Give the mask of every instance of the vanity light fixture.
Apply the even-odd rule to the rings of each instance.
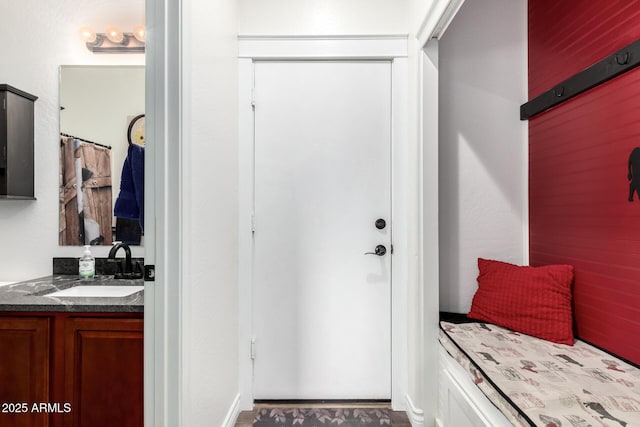
[[[106,28],[105,34],[108,40],[117,45],[122,45],[124,41],[124,33],[118,28],[113,26]]]
[[[146,32],[145,27],[142,25],[136,27],[133,33],[129,32],[123,32],[116,27],[112,26],[106,29],[105,33],[97,33],[88,27],[82,27],[79,32],[86,43],[86,47],[93,53],[145,53],[145,48]]]
[[[134,28],[133,36],[134,34],[134,36],[139,42],[144,43],[146,42],[146,27],[143,25],[139,25]]]

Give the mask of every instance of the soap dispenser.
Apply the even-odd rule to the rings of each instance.
[[[95,260],[91,253],[89,245],[84,245],[84,251],[83,255],[79,260],[79,275],[81,280],[89,279],[93,279],[95,275]]]

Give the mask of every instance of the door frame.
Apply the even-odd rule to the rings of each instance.
[[[253,253],[252,220],[254,189],[254,133],[253,94],[253,66],[255,61],[282,60],[389,60],[392,68],[392,99],[391,182],[392,204],[391,209],[394,251],[391,278],[391,402],[394,410],[405,410],[405,398],[408,381],[407,314],[408,308],[407,295],[408,271],[410,260],[408,232],[410,195],[408,191],[410,176],[408,79],[408,38],[405,34],[384,36],[317,36],[303,37],[277,36],[239,36],[238,70],[239,74],[239,184],[239,245],[238,250],[239,270],[238,274],[239,298],[239,385],[241,410],[251,410],[253,405],[252,320]]]
[[[145,265],[155,265],[155,281],[145,281],[144,298],[144,427],[166,427],[179,425],[181,408],[179,384],[181,371],[180,360],[180,311],[181,307],[179,286],[180,280],[180,233],[181,229],[179,205],[181,172],[179,161],[170,161],[180,158],[180,133],[182,121],[181,48],[181,2],[174,0],[146,0],[146,27],[148,32],[146,48],[145,89],[146,139],[153,142],[145,147]]]
[[[410,55],[415,61],[412,71],[416,73],[412,78],[416,78],[417,92],[411,94],[412,115],[417,117],[412,129],[417,138],[420,151],[420,168],[419,172],[420,192],[420,271],[419,275],[421,287],[418,317],[421,321],[416,334],[411,337],[417,339],[416,346],[418,350],[420,376],[417,380],[411,394],[407,396],[408,415],[413,426],[435,425],[440,427],[443,423],[438,417],[438,400],[440,395],[439,378],[438,341],[439,321],[439,289],[441,285],[439,275],[439,182],[439,146],[439,64],[439,41],[466,0],[434,0],[422,18],[415,38],[410,41]]]

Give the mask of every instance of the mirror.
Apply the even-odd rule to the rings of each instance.
[[[59,245],[110,245],[115,241],[121,241],[130,245],[143,244],[144,136],[145,78],[144,66],[84,66],[66,65],[60,67],[60,163],[59,186],[60,215],[59,224]],[[81,180],[82,184],[79,189],[76,183]]]

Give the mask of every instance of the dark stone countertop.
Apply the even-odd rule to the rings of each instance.
[[[116,285],[123,286],[143,286],[145,282],[141,279],[131,280],[121,279],[115,280],[112,276],[102,275],[90,280],[79,280],[78,276],[72,275],[54,275],[16,283],[8,285],[0,286],[0,312],[105,312],[109,313],[144,312],[143,290],[129,296],[123,297],[53,297],[46,294],[76,286],[90,285],[97,286],[112,286]]]

